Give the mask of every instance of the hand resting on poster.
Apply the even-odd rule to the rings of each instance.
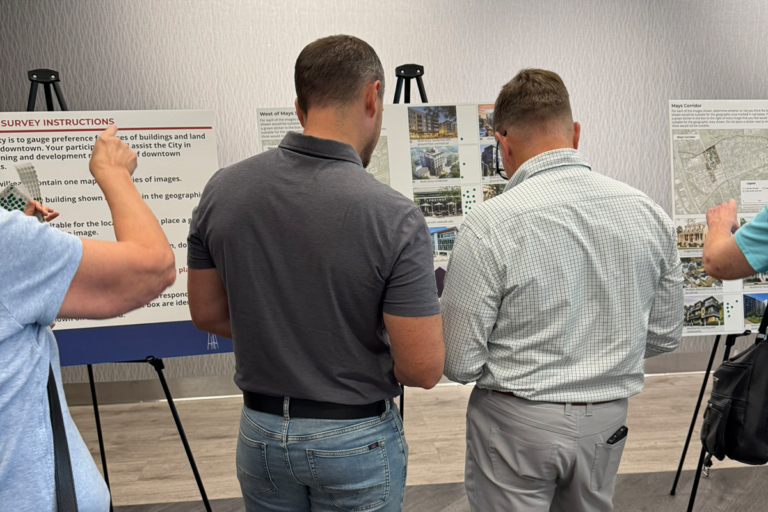
[[[706,215],[708,228],[707,237],[704,244],[702,255],[705,271],[711,276],[718,279],[735,279],[747,277],[754,274],[755,272],[737,243],[733,235],[739,228],[736,203],[733,199],[708,210]]]

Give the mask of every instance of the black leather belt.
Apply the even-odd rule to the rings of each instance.
[[[386,411],[388,399],[365,405],[349,405],[303,399],[291,398],[289,408],[289,416],[296,418],[327,419],[360,419],[382,415]],[[284,398],[247,391],[243,390],[244,403],[249,409],[275,415],[283,416],[283,408]]]

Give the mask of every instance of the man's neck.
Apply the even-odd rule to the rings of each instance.
[[[307,114],[303,134],[311,136],[338,141],[348,144],[354,148],[359,154],[362,149],[363,143],[361,131],[359,126],[353,126],[353,123],[338,111],[334,109],[315,109]]]

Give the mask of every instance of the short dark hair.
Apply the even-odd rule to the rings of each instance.
[[[306,113],[308,108],[330,106],[328,105],[345,106],[354,100],[365,86],[378,80],[382,83],[379,94],[382,98],[384,89],[384,73],[382,65],[376,53],[370,45],[358,38],[347,35],[336,35],[319,39],[306,46],[297,58],[295,66],[295,85],[299,108]]]
[[[555,72],[539,69],[523,69],[510,81],[504,85],[495,103],[493,115],[493,130],[499,132],[503,132],[508,129],[546,122],[557,119],[573,122],[568,92],[560,76]]]

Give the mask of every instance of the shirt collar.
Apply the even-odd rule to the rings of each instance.
[[[310,136],[295,132],[288,132],[279,145],[280,148],[318,157],[323,158],[347,161],[358,165],[362,167],[362,162],[360,157],[356,150],[350,145],[339,141]]]
[[[518,185],[535,174],[548,170],[561,167],[581,166],[591,170],[589,163],[584,158],[576,149],[564,148],[548,151],[540,154],[524,162],[517,170],[511,178],[505,188],[506,191]]]

